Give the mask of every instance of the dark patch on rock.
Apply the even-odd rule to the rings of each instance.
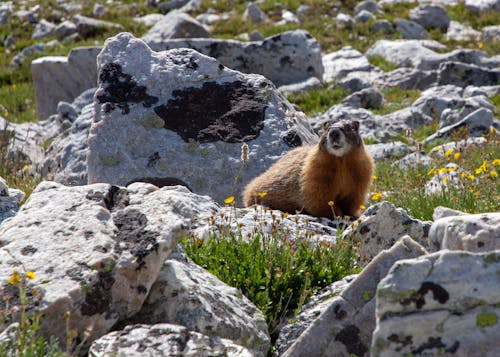
[[[113,277],[111,272],[100,271],[98,274],[98,279],[88,290],[85,294],[85,300],[81,306],[81,312],[83,316],[91,316],[97,314],[106,312],[109,310],[109,306],[112,300],[111,289],[115,281],[114,277]]]
[[[359,233],[363,235],[368,233],[370,232],[370,228],[366,225],[362,227],[361,228],[359,232]]]
[[[123,249],[123,243],[125,243],[126,247],[135,257],[138,265],[136,270],[139,270],[145,266],[145,258],[154,251],[157,252],[159,245],[157,241],[159,234],[145,229],[148,221],[146,215],[135,209],[131,209],[127,210],[119,211],[113,216],[114,223],[118,230],[114,238],[117,243],[114,250],[119,254]]]
[[[424,351],[428,350],[437,349],[444,349],[444,352],[451,353],[455,353],[459,347],[460,345],[459,341],[455,341],[451,346],[447,348],[446,344],[442,343],[441,337],[434,337],[430,336],[427,341],[421,345],[416,349],[412,350],[412,354],[418,355],[424,353]]]
[[[146,166],[151,168],[153,167],[157,164],[160,159],[160,157],[159,152],[155,152],[148,157],[148,162]]]
[[[34,247],[30,245],[27,245],[21,249],[21,254],[24,255],[32,255],[37,252],[37,248]]]
[[[102,94],[97,95],[96,98],[100,103],[104,103],[103,111],[109,112],[117,107],[121,109],[124,115],[129,113],[129,103],[142,103],[144,107],[149,107],[158,102],[158,98],[147,94],[147,87],[138,85],[132,78],[132,76],[122,71],[122,67],[118,64],[114,63],[106,63],[101,69],[99,76],[99,80],[104,90]]]
[[[232,143],[249,141],[256,138],[263,127],[263,122],[267,105],[263,100],[256,89],[240,81],[220,84],[214,82],[205,82],[201,88],[192,87],[181,90],[174,90],[172,99],[165,105],[158,106],[154,108],[155,113],[165,121],[165,128],[174,131],[179,134],[184,141],[195,140],[203,143],[207,142],[220,141]]]
[[[478,248],[480,248],[484,246],[485,244],[486,243],[480,241],[478,242],[477,243]]]
[[[186,182],[183,181],[177,178],[171,177],[162,177],[164,178],[158,177],[152,177],[148,178],[140,178],[132,180],[125,185],[127,186],[135,182],[140,182],[149,183],[154,185],[160,188],[166,186],[175,186],[179,185],[184,186],[190,190],[191,191],[192,191]]]
[[[293,62],[292,62],[290,57],[289,56],[285,56],[280,59],[280,66],[282,67],[289,66],[293,65]]]
[[[366,345],[362,342],[359,335],[360,331],[355,325],[348,325],[339,332],[335,337],[335,341],[338,341],[344,344],[349,354],[353,354],[357,356],[363,356],[367,353],[368,349]]]
[[[302,140],[301,138],[294,129],[291,129],[286,132],[282,138],[283,140],[288,146],[293,147],[298,147],[302,145]]]
[[[117,186],[112,185],[104,196],[100,193],[96,193],[93,199],[99,201],[99,196],[102,197],[102,201],[107,209],[112,212],[115,208],[121,209],[129,205],[129,197],[127,189],[120,188]],[[86,198],[89,198],[88,194]]]
[[[87,230],[83,232],[84,236],[84,238],[88,239],[94,236],[94,232],[92,231],[87,231]]]
[[[403,299],[405,300],[400,301],[401,305],[408,305],[414,302],[419,310],[425,305],[425,296],[430,290],[433,294],[433,298],[440,303],[443,304],[449,299],[449,293],[441,286],[432,282],[423,282],[419,290],[411,295],[408,299]]]
[[[137,285],[137,290],[139,294],[145,294],[143,295],[147,294],[147,288],[143,285],[139,285],[138,287]]]
[[[404,338],[402,338],[398,335],[397,334],[393,334],[389,336],[388,335],[388,340],[394,343],[399,344],[401,345],[395,348],[396,353],[397,352],[401,351],[402,348],[412,344],[412,336],[404,336]]]
[[[44,271],[44,272],[48,274],[50,274],[54,272],[54,267],[50,267],[48,268]]]
[[[337,319],[341,320],[345,318],[347,316],[347,312],[345,310],[341,309],[341,305],[340,304],[336,304],[334,308],[334,312]]]
[[[314,67],[310,66],[308,66],[307,69],[306,68],[308,74],[313,75],[315,74],[315,70]]]
[[[224,70],[224,66],[225,65],[219,64],[218,68],[220,71]]]

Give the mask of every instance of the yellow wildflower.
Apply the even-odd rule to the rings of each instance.
[[[481,49],[484,47],[484,43],[483,42],[479,42],[478,44],[478,48]]]
[[[442,180],[443,183],[446,184],[447,184],[448,180],[447,176],[446,178],[445,176]]]
[[[365,210],[366,208],[366,206],[362,204],[361,204],[359,208],[362,210]]]
[[[474,175],[470,175],[467,177],[471,180],[474,180],[475,178],[475,176]]]
[[[29,165],[25,164],[23,167],[23,170],[28,170],[29,169]]]
[[[9,277],[8,282],[13,285],[21,282],[21,279],[19,273],[14,268],[12,275]]]
[[[374,175],[372,177],[373,180],[377,180],[378,178],[378,176]]]
[[[371,199],[374,201],[379,201],[381,200],[383,196],[382,193],[375,192],[374,194],[373,192]]]
[[[468,175],[464,172],[462,172],[460,176],[461,176],[462,179],[465,179],[467,176]]]
[[[36,274],[34,272],[30,271],[29,271],[25,273],[26,278],[27,278],[31,280],[35,279],[36,278]]]
[[[454,154],[454,159],[455,161],[459,159],[460,157],[460,152],[459,154],[458,152]]]
[[[445,156],[447,157],[451,156],[453,152],[453,149],[448,149],[447,151],[446,149]]]
[[[230,196],[228,197],[224,200],[225,205],[226,204],[231,204],[233,203],[235,198],[233,197],[235,196]]]
[[[334,206],[334,201],[328,201],[328,205],[331,207]]]
[[[492,162],[493,165],[495,166],[499,166],[500,164],[500,159],[494,159]]]
[[[490,176],[493,178],[497,178],[498,176],[498,175],[497,171],[493,170],[490,172]]]

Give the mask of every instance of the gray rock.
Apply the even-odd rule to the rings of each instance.
[[[345,46],[341,50],[329,53],[323,56],[322,59],[324,69],[323,82],[330,82],[342,79],[350,72],[357,71],[371,71],[375,69],[369,62],[367,58],[360,52],[349,46]]]
[[[299,24],[300,22],[299,18],[292,12],[288,10],[284,9],[283,11],[282,9],[282,20],[275,24],[280,25],[281,25],[289,23],[295,23]]]
[[[76,25],[77,31],[82,37],[86,38],[95,36],[97,34],[101,33],[104,29],[108,30],[121,31],[124,29],[122,25],[114,23],[107,21],[99,20],[81,15],[77,14],[72,18],[72,22]]]
[[[374,83],[377,87],[388,88],[397,87],[405,89],[415,89],[424,90],[430,88],[437,80],[437,71],[424,71],[416,69],[404,67],[405,68],[399,68],[390,72],[380,74],[377,78]]]
[[[29,57],[39,52],[41,52],[48,48],[56,46],[60,44],[57,40],[55,40],[45,43],[37,43],[33,45],[26,47],[19,53],[14,56],[11,61],[10,64],[11,67],[18,67]]]
[[[133,317],[121,324],[129,325],[138,323],[150,325],[160,323],[170,323],[184,326],[190,331],[198,332],[208,336],[227,339],[252,351],[255,356],[266,356],[270,346],[270,339],[266,322],[262,313],[238,289],[228,286],[202,268],[189,261],[179,261],[170,259],[166,261],[141,310]]]
[[[415,129],[426,125],[430,125],[433,121],[433,118],[425,114],[420,110],[412,106],[409,106],[405,108],[389,114],[374,117],[376,126],[381,133],[386,132],[394,134],[400,133],[408,129]],[[380,134],[379,137],[383,137]]]
[[[409,19],[419,24],[423,27],[427,29],[438,29],[442,31],[442,32],[446,32],[449,26],[450,22],[450,18],[446,10],[443,6],[437,5],[420,5],[415,8],[411,9],[409,13]]]
[[[482,28],[481,33],[482,31],[482,35],[485,40],[498,40],[500,37],[500,25],[494,25],[490,26],[487,26]]]
[[[14,38],[13,34],[8,34],[10,35],[7,35],[3,43],[3,45],[5,48],[10,47],[15,45],[16,43],[15,36]]]
[[[260,23],[266,20],[267,20],[267,15],[261,11],[259,7],[258,7],[252,3],[250,3],[244,13],[243,16],[244,19],[249,20],[253,23]]]
[[[359,22],[364,23],[370,21],[368,20],[373,20],[376,18],[374,14],[372,12],[365,10],[361,10],[360,12],[356,14],[355,18],[356,22]]]
[[[319,44],[308,32],[301,30],[286,32],[267,38],[263,41],[255,42],[241,42],[233,40],[211,39],[190,39],[184,40],[174,39],[166,41],[157,40],[145,41],[153,50],[160,51],[177,48],[191,48],[208,56],[215,58],[227,67],[246,73],[259,73],[274,82],[277,86],[301,82],[312,77],[322,78],[324,73],[321,57],[321,49]]]
[[[95,3],[92,12],[93,16],[98,17],[99,17],[105,14],[106,12],[106,7],[101,4]]]
[[[477,13],[482,13],[490,11],[500,11],[500,1],[498,0],[465,0],[465,7],[470,11]]]
[[[335,18],[335,22],[337,27],[342,29],[343,28],[352,28],[352,27],[354,24],[354,18],[351,16],[347,14],[343,13],[338,13],[336,17]]]
[[[18,124],[9,122],[0,117],[0,141],[2,144],[2,157],[5,165],[9,167],[13,172],[23,170],[27,173],[36,173],[44,158],[44,152],[41,145],[44,140],[43,131],[39,123],[31,122]],[[29,169],[23,169],[27,165]]]
[[[308,14],[312,11],[312,7],[308,5],[302,4],[300,4],[297,9],[297,13],[302,15],[304,14]]]
[[[483,86],[479,87],[475,86],[467,86],[464,90],[463,94],[464,98],[478,96],[486,96],[490,98],[497,96],[500,92],[500,85],[496,85],[492,86]]]
[[[370,154],[375,161],[379,161],[385,159],[401,158],[410,152],[410,150],[406,144],[399,141],[395,141],[390,143],[382,143],[367,145],[365,145],[366,149]]]
[[[143,40],[148,43],[154,42],[156,43],[175,38],[207,38],[212,36],[210,34],[203,25],[186,13],[178,11],[173,11],[164,16],[164,18],[158,22],[143,36]]]
[[[36,24],[38,21],[39,11],[33,10],[34,9],[31,9],[27,10],[20,10],[16,12],[16,15],[21,23],[26,22],[30,24]]]
[[[377,55],[382,57],[388,61],[396,64],[400,67],[413,67],[419,63],[422,59],[437,54],[433,50],[425,46],[428,42],[413,40],[378,40],[366,53],[367,56],[373,55]]]
[[[440,65],[438,71],[438,85],[446,85],[451,84],[463,87],[470,85],[481,86],[497,85],[500,80],[500,69],[489,70],[473,65],[469,65],[457,62],[445,62]]]
[[[315,77],[311,77],[311,78],[299,83],[285,85],[278,88],[279,91],[285,95],[287,95],[301,93],[309,91],[314,88],[317,88],[321,86],[321,83],[319,79]]]
[[[52,23],[43,19],[35,26],[35,28],[32,35],[32,39],[34,40],[38,40],[49,37],[53,35],[56,27],[55,24]]]
[[[379,20],[374,23],[373,22],[372,28],[373,32],[377,33],[378,32],[382,32],[386,34],[391,34],[395,31],[393,24],[387,20],[382,19],[384,20]]]
[[[259,31],[255,30],[256,31],[252,31],[249,35],[249,40],[252,41],[263,41],[265,39],[264,37]]]
[[[392,265],[398,260],[427,254],[422,247],[408,237],[402,237],[391,249],[381,252],[340,295],[332,299],[329,306],[321,314],[300,336],[286,351],[282,356],[286,357],[299,356],[331,356],[334,350],[336,356],[349,356],[353,354],[360,356],[368,356],[369,348],[367,341],[371,341],[371,336],[375,326],[375,295],[377,284],[387,273]]]
[[[391,269],[386,277],[379,283],[377,291],[377,327],[373,334],[371,356],[398,356],[419,351],[425,355],[470,356],[477,355],[479,350],[482,356],[494,357],[500,353],[498,322],[500,295],[497,272],[500,268],[500,251],[478,254],[463,252],[442,251],[424,257],[399,261]]]
[[[361,217],[345,230],[342,235],[343,239],[362,242],[359,251],[363,262],[369,262],[384,249],[388,249],[393,246],[398,239],[405,235],[409,235],[414,240],[424,247],[428,248],[428,234],[431,226],[431,222],[418,220],[411,217],[402,208],[397,208],[392,204],[388,202],[381,202],[372,206],[368,207]]]
[[[425,195],[430,196],[438,194],[439,195],[443,195],[449,193],[450,187],[454,189],[464,189],[463,179],[461,177],[462,174],[465,174],[463,170],[454,163],[448,163],[444,168],[443,172],[439,172],[433,175],[430,180],[427,181],[424,187]]]
[[[152,13],[139,17],[137,17],[133,18],[134,21],[143,24],[148,27],[151,27],[160,21],[164,18],[164,15],[157,13]]]
[[[423,92],[420,97],[413,103],[412,107],[426,115],[433,118],[440,118],[443,111],[448,108],[451,109],[455,109],[463,107],[465,103],[462,97],[463,89],[453,85],[447,85],[445,86],[441,86],[433,87]]]
[[[494,250],[500,250],[500,212],[476,214],[471,215],[460,212],[459,215],[450,216],[438,219],[432,225],[429,234],[429,241],[431,249],[435,251],[447,249],[474,252],[486,252]]]
[[[493,124],[493,114],[491,110],[484,108],[480,108],[466,116],[465,118],[455,123],[445,127],[441,128],[435,133],[425,139],[425,143],[431,142],[437,138],[446,137],[450,135],[457,130],[466,126],[467,126],[468,136],[481,136],[489,133],[490,129]]]
[[[173,183],[183,183],[196,192],[213,195],[219,203],[234,192],[234,177],[238,174],[239,178],[237,190],[263,171],[290,147],[317,140],[303,114],[295,111],[268,80],[259,75],[247,75],[228,69],[217,61],[189,49],[179,49],[155,53],[142,41],[125,32],[107,40],[106,45],[98,56],[99,87],[95,95],[95,116],[89,135],[89,149],[87,157],[89,182],[110,182],[121,184],[153,178],[163,180],[164,184]],[[242,170],[241,149],[243,141],[249,145],[248,163]],[[134,141],[129,139],[133,131]]]
[[[19,209],[21,201],[25,198],[25,193],[22,191],[8,187],[6,181],[0,176],[0,227],[2,222],[11,217],[15,215]]]
[[[478,41],[481,37],[481,32],[473,29],[473,28],[467,25],[460,23],[456,21],[450,21],[450,23],[446,35],[446,39],[460,42],[465,41]]]
[[[88,334],[87,345],[110,330],[115,323],[139,311],[166,258],[187,232],[195,216],[206,210],[216,211],[217,207],[208,197],[197,196],[180,186],[159,189],[151,184],[137,183],[124,188],[103,184],[69,187],[52,182],[41,182],[15,217],[4,222],[0,228],[1,241],[0,256],[1,296],[11,295],[10,306],[20,304],[16,297],[17,286],[9,285],[6,279],[16,267],[21,275],[25,270],[36,272],[37,278],[29,283],[29,288],[36,288],[42,297],[39,302],[34,295],[28,301],[28,310],[35,308],[35,303],[42,316],[40,320],[40,331],[45,337],[54,336],[65,342],[67,330],[66,311],[70,311],[69,328],[75,330],[80,341]],[[5,308],[5,301],[2,297],[0,304]]]
[[[464,98],[462,104],[458,107],[453,109],[449,108],[442,111],[440,118],[440,123],[439,127],[442,128],[456,123],[460,121],[473,112],[481,108],[486,109],[493,111],[494,107],[487,97],[483,95],[479,95],[467,98]]]
[[[54,31],[55,36],[60,40],[64,39],[76,33],[77,33],[77,26],[72,21],[66,20],[57,25]]]
[[[357,14],[364,10],[372,13],[381,12],[381,7],[376,1],[370,0],[366,0],[359,3],[355,6],[354,11]]]
[[[342,104],[356,108],[375,109],[380,109],[384,102],[384,97],[383,93],[379,90],[375,88],[367,88],[352,94],[342,100]]]
[[[404,39],[422,39],[430,37],[429,33],[419,24],[413,21],[406,20],[402,19],[396,19],[395,21],[396,27],[398,31]]]
[[[423,59],[417,64],[417,68],[424,70],[434,70],[438,69],[440,65],[446,62],[457,62],[470,65],[474,65],[486,68],[494,69],[500,66],[500,62],[493,57],[491,58],[487,58],[486,53],[482,51],[467,49],[457,49],[451,52],[442,54],[435,54]]]
[[[96,86],[97,71],[96,66],[96,57],[101,48],[98,47],[81,47],[72,49],[68,57],[42,57],[32,61],[31,68],[37,106],[37,112],[39,120],[43,120],[56,112],[57,104],[61,101],[70,102],[85,90],[92,88]]]
[[[173,10],[181,8],[186,5],[189,1],[190,0],[169,0],[165,1],[159,1],[159,3],[157,6],[161,13],[167,13]]]
[[[448,217],[454,216],[458,216],[467,215],[467,213],[442,206],[438,206],[434,208],[433,217],[433,221],[437,221],[437,220]],[[433,239],[431,238],[428,240],[430,241],[429,248],[430,252],[435,251],[435,246],[433,243]],[[429,233],[429,237],[432,237],[434,235],[433,230],[434,222]]]
[[[349,93],[354,93],[364,89],[372,87],[373,78],[375,78],[378,76],[376,74],[370,75],[370,72],[349,72],[346,76],[336,83]]]
[[[299,313],[294,317],[292,322],[282,327],[275,345],[275,351],[280,357],[292,344],[331,304],[349,285],[356,277],[358,275],[351,275],[333,283],[320,291],[312,297],[308,303],[304,305]]]
[[[196,332],[189,331],[186,327],[172,324],[157,324],[155,325],[139,325],[127,326],[124,330],[112,332],[100,338],[92,344],[88,355],[99,357],[110,356],[128,356],[132,357],[153,356],[165,357],[172,356],[195,357],[223,356],[246,357],[253,357],[252,353],[243,347],[236,345],[231,341],[224,339],[209,337]]]

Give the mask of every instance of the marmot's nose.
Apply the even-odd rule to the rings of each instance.
[[[331,128],[330,132],[329,133],[330,139],[333,141],[338,141],[340,138],[341,134],[341,130],[338,128]]]

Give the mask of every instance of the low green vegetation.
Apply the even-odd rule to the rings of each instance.
[[[379,55],[370,55],[366,57],[370,63],[385,72],[389,72],[394,70],[398,68],[398,66],[394,63],[388,61],[383,57]]]
[[[287,97],[288,100],[298,106],[300,110],[309,115],[320,113],[324,112],[334,105],[339,104],[341,100],[348,96],[349,93],[339,86],[332,84],[324,84],[307,92],[292,94]]]
[[[356,245],[338,239],[335,245],[325,242],[315,245],[311,243],[311,234],[305,229],[294,237],[290,238],[285,230],[280,227],[287,214],[279,216],[272,215],[268,222],[265,218],[266,208],[256,208],[254,215],[257,228],[254,233],[244,236],[241,230],[228,228],[234,216],[221,215],[220,219],[228,224],[218,225],[206,240],[194,237],[185,240],[184,245],[186,252],[194,262],[208,270],[224,282],[241,290],[265,315],[273,341],[277,338],[278,332],[286,318],[293,316],[307,299],[316,291],[348,275],[359,271],[356,262]],[[270,227],[270,233],[265,233]]]
[[[371,111],[375,114],[382,115],[391,113],[409,106],[416,100],[420,97],[420,91],[416,89],[403,89],[399,87],[392,87],[381,90],[385,98],[383,106],[379,109],[375,109]]]

